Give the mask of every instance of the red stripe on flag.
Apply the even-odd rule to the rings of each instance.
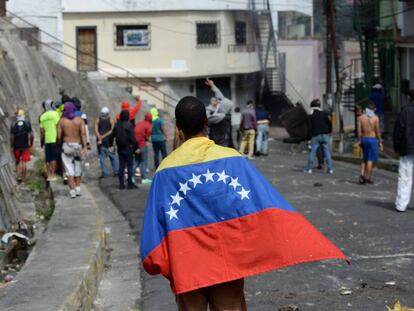
[[[161,244],[148,255],[143,264],[146,271],[152,274],[161,273],[170,280],[173,291],[177,294],[229,281],[278,269],[297,264],[314,261],[333,259],[340,259],[347,260],[346,256],[299,213],[273,208],[269,208],[259,212],[231,220],[183,230],[172,231],[163,240]]]

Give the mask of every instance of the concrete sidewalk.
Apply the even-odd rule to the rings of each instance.
[[[5,288],[4,295],[0,300],[0,311],[55,311],[59,310],[72,311],[87,311],[92,307],[104,266],[104,239],[102,221],[98,209],[92,196],[84,185],[82,187],[83,197],[70,200],[67,187],[58,182],[53,182],[51,186],[56,204],[55,212],[47,227],[46,231],[40,236],[24,267],[18,275],[15,281],[10,284]]]
[[[291,146],[273,140],[269,157],[257,159],[253,162],[281,193],[302,213],[350,257],[351,265],[335,261],[304,264],[249,278],[246,282],[246,294],[249,310],[277,310],[290,304],[298,305],[301,310],[386,310],[386,306],[394,305],[396,299],[400,299],[404,305],[414,307],[414,276],[413,272],[414,250],[414,232],[411,227],[414,222],[414,210],[410,209],[405,213],[398,213],[394,211],[393,203],[395,198],[396,182],[397,177],[395,173],[379,170],[373,171],[375,184],[362,186],[358,184],[359,168],[354,165],[335,161],[335,172],[332,176],[316,170],[312,175],[304,174],[306,154],[292,152]],[[118,191],[116,178],[109,178],[101,181],[101,187],[128,220],[132,231],[138,242],[148,187],[143,187],[136,191]],[[150,277],[144,273],[143,283],[142,310],[175,310],[175,302],[167,281],[160,277]]]

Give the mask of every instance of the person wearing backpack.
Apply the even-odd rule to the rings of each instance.
[[[120,114],[120,120],[116,122],[113,132],[113,135],[116,141],[118,151],[119,163],[118,177],[119,179],[119,186],[120,190],[125,189],[124,178],[125,167],[127,168],[128,176],[128,183],[127,188],[130,190],[139,188],[132,181],[134,154],[138,147],[136,139],[134,133],[134,127],[129,120],[129,110],[123,110]]]
[[[11,135],[11,147],[13,151],[15,157],[16,165],[16,172],[18,182],[24,181],[27,176],[27,162],[31,160],[30,149],[33,145],[34,138],[31,125],[29,121],[25,119],[25,113],[23,109],[19,109],[17,113],[17,117],[15,123],[12,125],[10,133]]]

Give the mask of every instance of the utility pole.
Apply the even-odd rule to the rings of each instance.
[[[333,108],[332,97],[332,59],[331,38],[331,33],[330,29],[331,21],[331,17],[329,13],[329,0],[324,0],[326,16],[326,103],[329,107],[330,109]]]
[[[330,47],[329,54],[329,58],[327,54],[327,56],[330,60],[329,66],[327,69],[327,74],[329,70],[330,82],[328,97],[332,92],[332,53],[334,57],[335,71],[336,87],[334,105],[334,110],[336,118],[335,123],[335,128],[339,134],[339,154],[343,153],[343,145],[344,131],[343,118],[341,108],[342,86],[342,80],[341,80],[339,64],[340,59],[338,47],[337,43],[336,30],[336,17],[335,0],[326,0],[327,22],[327,46]]]

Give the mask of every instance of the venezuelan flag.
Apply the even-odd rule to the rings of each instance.
[[[305,262],[332,259],[346,259],[345,255],[290,205],[250,163],[234,150],[217,146],[209,139],[202,137],[190,139],[163,161],[154,178],[148,199],[141,236],[141,255],[144,268],[150,275],[161,274],[170,281],[172,290],[177,294]]]

